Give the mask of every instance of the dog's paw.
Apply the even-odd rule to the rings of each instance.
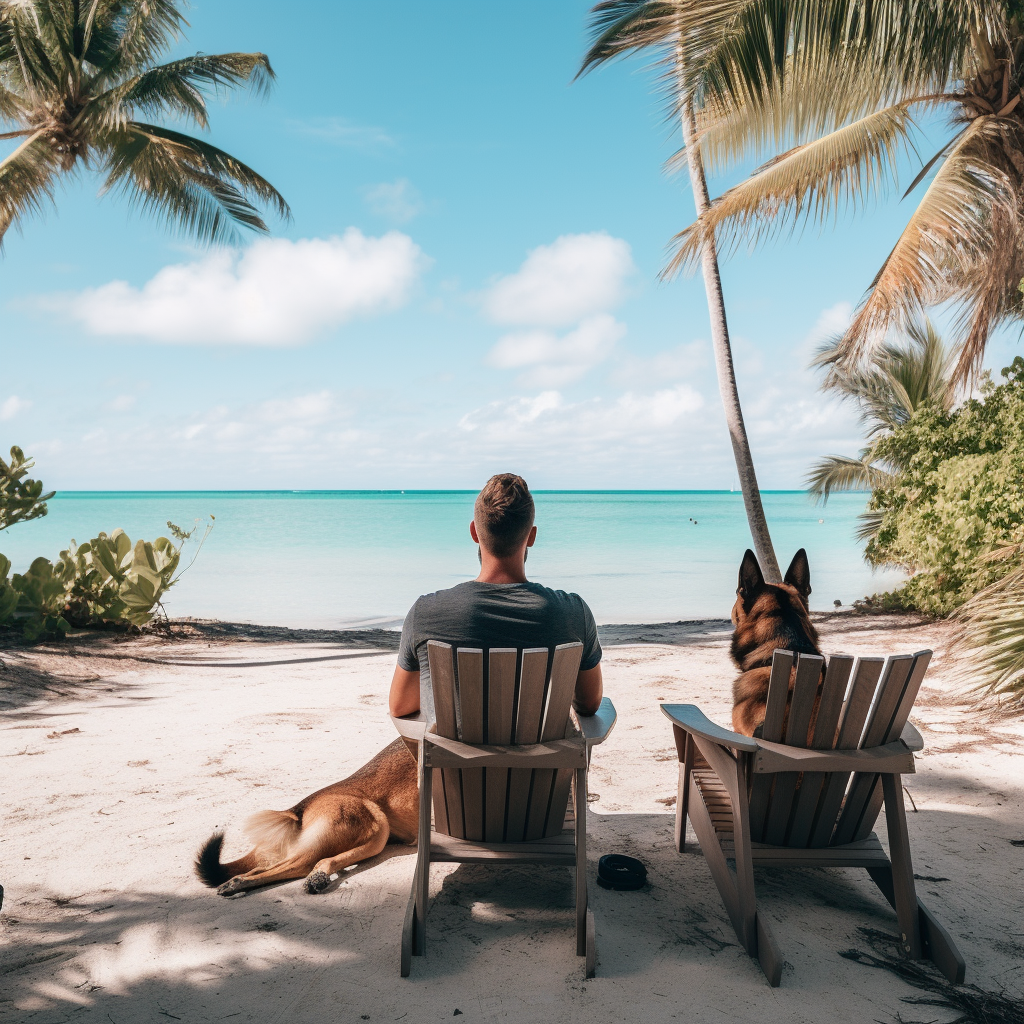
[[[240,876],[236,876],[221,884],[216,890],[218,894],[225,897],[234,895],[245,890],[245,886]]]
[[[327,888],[330,882],[329,876],[323,870],[319,870],[313,872],[304,879],[304,891],[308,894],[314,895],[324,892]]]

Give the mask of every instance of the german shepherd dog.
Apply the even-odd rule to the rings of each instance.
[[[226,896],[272,883],[305,877],[305,891],[311,895],[325,891],[334,872],[379,854],[390,840],[413,845],[418,837],[418,793],[417,762],[403,739],[397,739],[349,777],[310,795],[287,811],[261,811],[248,819],[245,829],[255,846],[241,859],[223,865],[220,861],[224,832],[215,832],[199,851],[194,868],[201,881]]]
[[[755,554],[749,548],[745,553],[739,572],[737,598],[731,616],[735,628],[731,645],[731,655],[741,672],[733,687],[733,727],[735,731],[748,736],[760,735],[764,722],[773,654],[776,649],[819,655],[818,635],[809,618],[808,599],[811,592],[809,566],[805,550],[801,548],[795,555],[781,584],[766,584]],[[811,722],[812,730],[817,711],[816,707]],[[791,677],[790,689],[796,680]]]

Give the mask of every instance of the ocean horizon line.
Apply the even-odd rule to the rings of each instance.
[[[136,496],[185,495],[370,495],[394,494],[423,495],[476,494],[478,489],[444,488],[420,489],[419,488],[340,488],[214,489],[99,489],[79,490],[69,489],[57,490],[53,500],[62,496],[81,498],[94,495],[108,497],[112,495]],[[741,490],[700,488],[692,489],[647,488],[625,489],[592,488],[534,488],[531,493],[539,495],[573,494],[622,495],[662,494],[667,495],[731,494],[742,495]],[[781,489],[761,488],[760,494],[810,494],[805,488]],[[852,494],[870,494],[870,490],[846,492]]]

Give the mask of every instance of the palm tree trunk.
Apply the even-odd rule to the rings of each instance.
[[[714,236],[704,240],[701,256],[702,270],[710,316],[712,340],[721,399],[729,432],[755,553],[767,582],[781,582],[782,578],[765,517],[744,423],[736,382]],[[685,98],[681,116],[683,137],[687,155],[689,172],[698,219],[710,207],[710,200],[701,155],[696,140],[696,126],[691,102]]]

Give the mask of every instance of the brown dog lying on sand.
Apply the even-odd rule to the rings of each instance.
[[[223,865],[219,860],[224,834],[217,831],[198,852],[194,869],[202,882],[226,896],[268,884],[306,876],[304,889],[313,895],[326,889],[332,874],[381,852],[389,841],[416,843],[418,827],[418,786],[416,761],[403,739],[397,739],[349,777],[312,794],[287,811],[261,811],[249,818],[245,827],[255,847],[240,859]]]
[[[819,655],[818,635],[808,615],[808,599],[811,592],[808,561],[805,550],[801,548],[794,557],[781,584],[766,583],[754,553],[747,549],[740,568],[736,602],[732,611],[732,621],[735,627],[730,654],[742,673],[734,683],[733,729],[747,736],[759,735],[764,722],[773,654],[776,649]],[[812,731],[817,712],[816,706],[809,726]],[[791,677],[790,689],[796,680]]]

